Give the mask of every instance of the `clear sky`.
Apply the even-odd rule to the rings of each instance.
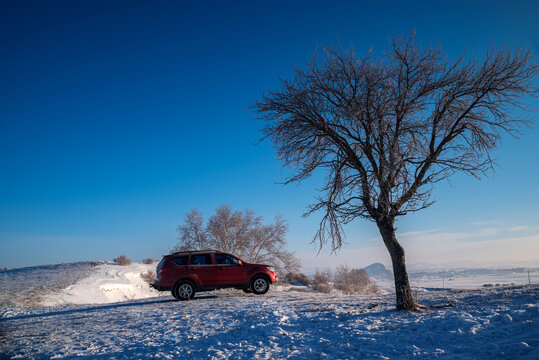
[[[299,187],[278,185],[285,174],[269,143],[256,144],[260,126],[247,108],[266,90],[275,88],[292,67],[304,64],[320,44],[353,44],[358,54],[387,50],[390,36],[417,30],[416,41],[439,44],[453,56],[465,52],[481,57],[489,47],[524,46],[536,52],[539,46],[539,1],[399,1],[373,2],[351,1],[174,1],[0,1],[0,268],[86,260],[109,260],[122,253],[136,261],[165,254],[176,242],[176,227],[190,208],[197,208],[209,217],[220,204],[230,204],[236,209],[251,208],[268,220],[281,213],[290,223],[289,246],[303,258],[306,270],[342,262],[359,267],[375,261],[389,262],[374,224],[359,220],[347,228],[348,244],[334,257],[327,246],[316,259],[316,247],[309,244],[317,228],[319,217],[300,217],[316,194],[319,176]],[[496,176],[479,181],[460,175],[438,186],[434,193],[438,202],[431,208],[399,220],[398,229],[410,262],[453,263],[466,260],[483,263],[535,261],[539,258],[538,164],[539,130],[526,130],[520,140],[505,137],[502,148],[495,153],[500,166]],[[528,100],[532,118],[537,118],[538,101]]]

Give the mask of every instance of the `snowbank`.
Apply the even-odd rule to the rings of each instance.
[[[95,267],[88,277],[82,279],[75,283],[61,290],[55,291],[45,295],[41,301],[41,306],[53,306],[67,304],[99,304],[120,302],[128,300],[141,299],[159,296],[163,294],[150,287],[148,283],[143,277],[149,272],[155,272],[156,264],[147,264],[133,263],[127,266],[123,266],[116,264],[107,263]]]
[[[94,271],[96,267],[103,264],[103,262],[78,262],[74,263],[66,263],[51,265],[41,265],[8,270],[0,272],[0,307],[16,307],[39,306],[44,296],[66,288],[91,275]]]

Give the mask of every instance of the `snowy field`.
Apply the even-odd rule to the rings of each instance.
[[[68,287],[41,296],[41,306],[30,306],[25,302],[15,305],[4,300],[0,312],[0,359],[160,359],[319,359],[539,359],[539,286],[512,286],[477,289],[423,289],[416,293],[421,304],[438,306],[451,303],[453,307],[435,308],[428,307],[425,311],[410,313],[394,311],[394,295],[390,293],[367,297],[296,291],[286,287],[273,287],[271,292],[263,296],[247,295],[240,291],[225,291],[200,293],[190,302],[177,302],[167,293],[160,294],[144,286],[142,276],[149,269],[154,269],[155,265],[133,264],[127,267],[107,264],[80,267],[76,281],[68,278]],[[10,283],[11,271],[0,273],[3,296],[17,288]],[[24,300],[24,295],[18,294],[12,298]],[[101,304],[82,304],[85,300]]]
[[[539,269],[533,267],[528,275],[528,270],[518,269],[466,269],[446,271],[434,271],[410,272],[409,276],[411,287],[420,291],[425,288],[464,289],[478,289],[486,287],[513,286],[533,284],[539,284]],[[394,283],[392,279],[384,278],[375,278],[378,285],[385,290],[390,290],[394,288]]]

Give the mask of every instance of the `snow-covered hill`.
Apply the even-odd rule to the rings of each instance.
[[[369,276],[374,278],[377,279],[392,279],[393,277],[393,273],[386,268],[383,264],[379,263],[374,263],[364,268],[363,270],[365,270]]]
[[[148,282],[144,277],[151,272],[155,273],[156,264],[147,264],[135,263],[125,266],[107,263],[97,266],[91,275],[61,290],[49,294],[43,298],[41,306],[51,306],[65,304],[91,304],[114,303],[129,300],[150,298],[162,295],[171,295],[162,293],[150,287]]]
[[[151,272],[155,272],[156,264],[149,264],[133,263],[124,267],[114,263],[94,262],[82,262],[65,264],[37,266],[4,271],[0,272],[0,306],[51,306],[67,304],[94,304],[113,303],[128,300],[148,298],[163,295],[165,295],[149,287],[148,281],[144,278]]]
[[[44,265],[14,269],[0,272],[0,307],[13,306],[40,306],[45,294],[52,294],[64,289],[80,280],[90,277],[94,274],[97,266],[104,264],[103,262],[80,262],[76,263],[65,263],[53,265]]]

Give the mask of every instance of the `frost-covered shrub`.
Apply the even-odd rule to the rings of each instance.
[[[332,277],[331,270],[329,269],[324,270],[320,270],[316,269],[314,277],[311,286],[314,290],[319,292],[326,293],[330,293],[331,291],[330,281]]]
[[[149,270],[147,271],[141,275],[141,278],[146,281],[146,282],[151,284],[152,283],[155,281],[156,277],[155,271]]]
[[[131,264],[131,260],[129,259],[124,255],[120,255],[119,257],[113,259],[113,261],[119,264],[119,265],[126,266]]]
[[[154,260],[150,258],[146,258],[141,261],[145,264],[153,264]]]
[[[296,283],[302,284],[307,286],[311,285],[311,280],[304,274],[300,272],[289,272],[284,276],[283,281],[288,283],[291,284],[298,284]]]
[[[379,293],[379,289],[375,282],[369,277],[365,270],[361,269],[349,269],[348,266],[342,265],[336,269],[334,280],[334,287],[339,290],[348,295],[355,294],[368,294]]]

